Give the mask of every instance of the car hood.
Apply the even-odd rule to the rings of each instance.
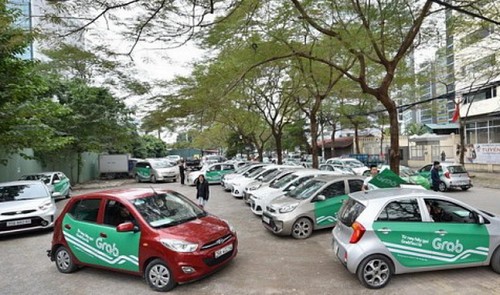
[[[271,207],[280,208],[287,205],[300,202],[303,200],[296,199],[286,196],[288,195],[283,195],[278,197],[277,197],[270,202],[270,205]]]
[[[156,170],[159,172],[177,172],[179,168],[177,167],[169,167],[167,168],[157,168]]]
[[[160,238],[172,238],[192,242],[198,243],[200,246],[204,244],[215,240],[221,238],[221,237],[230,233],[230,229],[226,222],[212,215],[208,215],[208,216],[200,218],[178,225],[159,229]]]
[[[29,210],[38,210],[40,205],[48,201],[52,201],[51,200],[50,196],[46,198],[41,198],[29,200],[21,200],[17,201],[1,202],[0,205],[0,214],[11,212],[15,212]]]
[[[190,172],[188,175],[189,178],[194,179],[198,177],[200,175],[204,174],[203,172],[197,171],[193,171],[195,172]]]

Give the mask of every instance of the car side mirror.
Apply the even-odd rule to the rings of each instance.
[[[60,180],[55,180],[54,179],[53,184],[57,184],[60,183]]]
[[[287,189],[285,190],[287,191],[291,191],[295,189],[297,187],[293,186],[291,186]]]
[[[51,196],[53,197],[51,198],[58,198],[62,197],[62,194],[59,192],[52,192]]]
[[[485,224],[485,221],[482,215],[478,215],[477,222],[479,224]]]
[[[116,229],[117,232],[131,232],[129,231],[138,232],[139,230],[139,228],[131,222],[126,222],[119,224]]]
[[[315,197],[313,201],[314,202],[320,202],[326,200],[326,199],[325,195],[319,195]]]
[[[263,180],[263,176],[259,176],[257,179],[257,180],[262,181]]]

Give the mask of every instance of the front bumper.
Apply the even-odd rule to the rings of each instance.
[[[263,210],[262,201],[259,199],[254,198],[256,197],[251,196],[249,200],[250,204],[251,211],[255,214],[257,215],[261,215],[263,214]]]
[[[275,234],[280,235],[291,235],[293,225],[296,219],[295,216],[289,213],[281,214],[274,214],[266,211],[262,213],[262,223],[264,227],[271,231]]]
[[[234,185],[231,190],[231,193],[233,197],[238,198],[243,198],[243,191],[244,189],[242,187]]]
[[[56,209],[55,205],[48,210],[34,214],[19,214],[8,217],[10,218],[2,218],[0,221],[0,236],[3,235],[11,234],[29,231],[49,229],[54,227]]]

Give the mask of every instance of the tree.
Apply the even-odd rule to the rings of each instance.
[[[417,123],[411,123],[406,127],[405,134],[409,136],[414,135],[420,135],[424,134],[428,132],[428,130],[423,124]]]
[[[7,9],[5,0],[0,0],[0,113],[0,145],[5,152],[16,152],[24,148],[32,148],[49,151],[63,147],[72,141],[72,137],[62,136],[54,123],[58,121],[68,113],[68,109],[51,100],[47,92],[51,81],[39,75],[36,71],[34,62],[29,60],[23,60],[19,57],[34,37],[20,28],[16,28],[12,25],[20,15],[18,11]]]
[[[167,154],[166,144],[162,140],[155,137],[151,135],[146,135],[139,137],[137,143],[135,144],[132,152],[134,157],[141,158],[156,158],[165,157]]]

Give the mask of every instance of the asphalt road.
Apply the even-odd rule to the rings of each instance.
[[[202,280],[177,287],[169,294],[368,294],[472,294],[498,294],[500,290],[500,276],[487,267],[462,269],[401,275],[395,276],[386,288],[375,291],[366,289],[360,284],[355,276],[350,274],[331,253],[331,229],[317,231],[310,239],[298,241],[290,237],[279,237],[270,233],[262,226],[260,221],[241,200],[235,199],[229,193],[223,192],[219,185],[211,185],[211,198],[206,208],[210,212],[226,219],[237,228],[239,239],[239,253],[235,260],[222,270]],[[142,278],[113,272],[88,268],[84,268],[72,274],[60,274],[46,255],[46,251],[50,246],[52,232],[41,232],[0,238],[0,294],[158,294],[149,288]],[[500,214],[499,190],[475,187],[466,192],[457,191],[446,194],[491,212]],[[171,188],[193,198],[195,191],[193,187],[182,186],[177,183],[155,184],[139,184],[131,183],[124,186],[133,186],[163,188]],[[59,201],[58,208],[62,207],[66,201]],[[75,191],[75,195],[86,191]]]

